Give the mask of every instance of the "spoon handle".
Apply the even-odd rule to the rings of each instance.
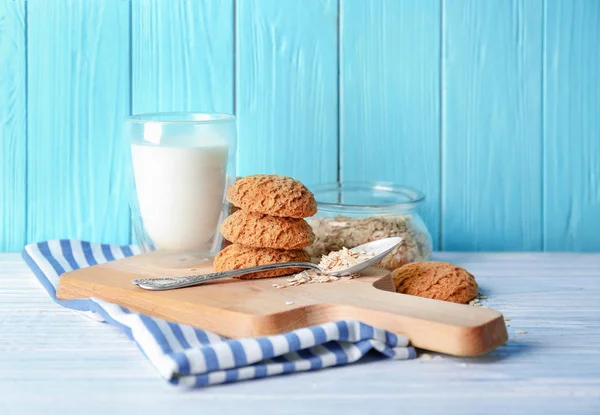
[[[318,266],[312,263],[306,262],[288,262],[286,263],[280,263],[264,265],[259,266],[228,271],[211,273],[207,274],[168,278],[155,278],[135,279],[131,282],[143,289],[152,290],[168,290],[193,286],[201,284],[208,281],[216,280],[258,272],[286,268],[311,268],[319,270]]]

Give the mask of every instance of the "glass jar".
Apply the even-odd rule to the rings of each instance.
[[[225,196],[225,189],[235,181],[236,151],[236,121],[234,116],[229,114],[180,112],[144,114],[130,116],[125,123],[124,135],[131,153],[130,176],[132,187],[130,202],[134,232],[142,251],[165,250],[179,252],[188,252],[195,257],[207,260],[215,255],[220,249],[222,240],[218,227],[227,214],[229,208]]]
[[[351,248],[371,241],[399,235],[403,240],[399,247],[381,261],[378,266],[393,270],[407,263],[429,260],[432,250],[432,239],[417,210],[418,206],[424,199],[424,195],[419,191],[406,187],[384,182],[340,182],[311,187],[318,204],[318,213],[308,220],[315,233],[315,242],[307,249],[312,256],[317,258],[344,247]]]

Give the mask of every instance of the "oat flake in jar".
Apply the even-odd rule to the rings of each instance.
[[[342,182],[310,187],[318,203],[318,212],[314,217],[307,219],[316,234],[315,242],[307,250],[312,256],[317,258],[344,247],[351,248],[372,241],[394,236],[401,236],[404,240],[397,249],[381,261],[378,266],[393,270],[407,263],[429,260],[432,249],[431,237],[417,210],[419,205],[424,199],[424,195],[417,190],[384,182]]]

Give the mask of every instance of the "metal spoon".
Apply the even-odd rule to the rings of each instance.
[[[351,251],[361,251],[375,254],[374,257],[342,270],[328,271],[320,269],[318,265],[308,262],[292,262],[271,264],[229,271],[211,273],[207,274],[169,278],[149,278],[132,280],[132,283],[144,289],[151,290],[167,290],[188,287],[198,285],[208,281],[221,279],[263,271],[286,268],[309,268],[317,270],[325,274],[336,276],[342,276],[357,273],[377,263],[399,245],[402,241],[402,237],[392,237],[367,243],[351,249]]]

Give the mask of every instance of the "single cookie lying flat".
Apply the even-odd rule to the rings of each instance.
[[[276,175],[254,175],[239,179],[227,189],[227,200],[243,210],[275,216],[295,218],[304,218],[314,215],[317,211],[317,205],[313,194],[300,182],[289,177]]]
[[[391,273],[393,277],[397,292],[412,295],[441,300],[459,303],[467,303],[476,297],[478,292],[478,286],[473,275],[462,268],[450,263],[431,261],[426,262],[417,262],[404,265]]]
[[[214,260],[213,265],[216,271],[226,271],[276,263],[289,262],[309,262],[310,258],[307,252],[303,250],[279,250],[268,248],[255,248],[247,247],[237,244],[228,246],[218,253]],[[269,278],[301,272],[304,269],[296,268],[286,268],[249,274],[238,277],[246,279]]]
[[[269,248],[290,250],[295,249],[301,249],[310,245],[314,240],[314,234],[309,224],[302,219],[277,217],[268,215],[240,210],[229,216],[221,225],[220,230],[224,237],[231,242],[240,244],[245,246],[259,248]]]

